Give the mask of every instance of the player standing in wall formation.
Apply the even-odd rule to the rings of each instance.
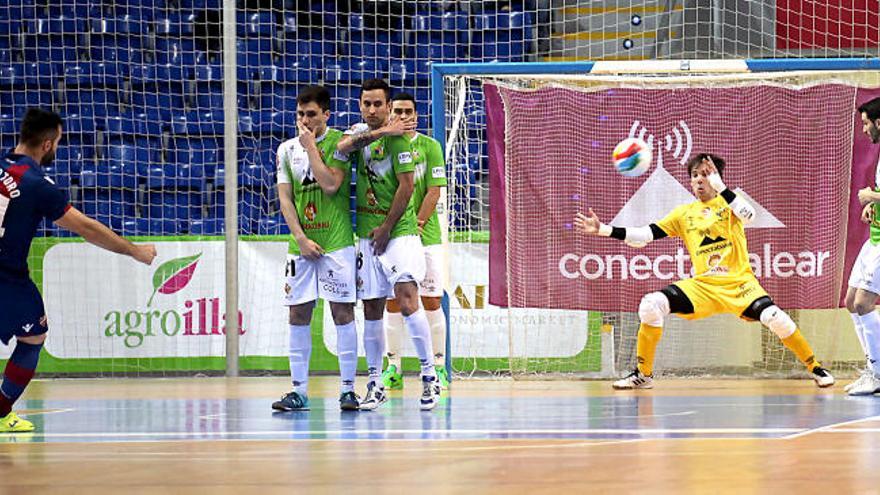
[[[880,165],[875,170],[875,187],[866,187],[858,191],[859,202],[864,206],[860,218],[870,225],[870,235],[863,245],[851,270],[845,302],[853,321],[858,338],[866,357],[866,366],[859,378],[845,387],[848,395],[869,395],[880,392],[880,352],[880,316],[876,311],[876,301],[880,292]],[[863,123],[863,131],[875,145],[880,141],[880,98],[876,98],[857,107]]]
[[[369,374],[367,392],[360,409],[373,410],[388,399],[380,377],[385,350],[383,315],[387,297],[393,297],[397,300],[420,361],[423,392],[419,402],[422,410],[430,410],[436,406],[435,384],[437,379],[433,364],[430,326],[424,311],[419,306],[418,283],[425,278],[426,265],[415,212],[410,201],[413,192],[415,164],[409,140],[401,134],[415,129],[415,120],[403,118],[390,118],[390,88],[384,80],[370,79],[361,84],[360,107],[365,124],[354,125],[337,147],[340,152],[350,154],[357,164],[357,205],[358,265],[357,286],[358,298],[364,301],[364,343]]]
[[[441,228],[436,209],[442,187],[446,187],[446,171],[445,160],[440,143],[434,139],[416,131],[410,131],[405,134],[411,145],[415,164],[414,189],[411,201],[417,216],[419,234],[425,253],[426,275],[419,285],[421,301],[430,325],[435,369],[438,379],[438,389],[447,387],[449,383],[445,362],[446,334],[446,321],[441,306],[443,290],[442,266],[445,266],[442,245]],[[388,366],[382,376],[384,386],[391,389],[403,389],[401,359],[403,326],[403,318],[396,300],[389,298],[386,305],[385,324],[387,336]],[[398,93],[392,99],[391,106],[393,116],[400,119],[418,119],[414,97],[407,93]]]
[[[642,298],[638,309],[640,324],[637,340],[637,367],[628,376],[612,383],[615,389],[653,389],[653,366],[656,346],[661,337],[664,317],[671,313],[682,318],[694,320],[720,313],[730,313],[748,321],[759,321],[773,331],[809,370],[813,379],[819,387],[833,386],[834,378],[815,358],[812,349],[790,316],[773,303],[753,273],[749,261],[744,225],[755,219],[755,209],[745,199],[727,188],[722,179],[725,162],[718,156],[702,153],[687,161],[692,189],[698,201],[677,207],[659,222],[636,228],[621,228],[602,224],[590,208],[588,216],[578,213],[574,222],[576,229],[584,234],[613,237],[636,247],[669,236],[681,238],[688,250],[696,275],[669,285],[658,292],[651,292]]]
[[[310,409],[307,391],[312,339],[310,324],[316,300],[321,298],[329,302],[333,320],[337,330],[337,350],[341,378],[340,409],[345,410],[358,410],[360,406],[354,387],[357,364],[357,335],[354,320],[356,257],[353,231],[350,219],[348,187],[351,171],[348,160],[335,149],[343,132],[328,127],[330,112],[330,93],[323,86],[308,86],[297,95],[297,119],[298,137],[282,142],[277,151],[277,180],[281,211],[292,233],[286,265],[284,304],[289,307],[289,362],[293,390],[271,405],[273,409],[287,411]]]
[[[86,216],[70,205],[67,197],[46,174],[42,167],[53,162],[62,134],[63,122],[58,113],[31,107],[23,118],[18,145],[0,161],[0,311],[3,321],[0,331],[0,339],[6,346],[14,335],[16,344],[5,368],[0,393],[0,432],[25,432],[34,430],[34,424],[17,416],[11,408],[24,391],[34,374],[49,327],[41,294],[30,278],[27,259],[32,241],[43,218],[80,235],[87,241],[106,250],[130,256],[137,261],[150,265],[157,254],[153,244],[136,245],[122,238],[101,223]]]

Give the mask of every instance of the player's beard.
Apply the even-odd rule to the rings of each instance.
[[[53,149],[52,150],[45,154],[42,158],[40,162],[41,167],[42,166],[46,166],[50,164],[54,161],[56,155],[56,151],[57,150]]]

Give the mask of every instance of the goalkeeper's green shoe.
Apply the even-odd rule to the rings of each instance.
[[[11,412],[3,418],[0,418],[0,432],[4,432],[8,433],[13,432],[29,432],[35,429],[34,425],[29,421],[20,418],[13,412]]]
[[[435,366],[435,370],[439,385],[443,390],[448,389],[450,381],[449,380],[449,376],[445,366]]]
[[[387,369],[382,373],[381,380],[385,388],[392,390],[402,390],[404,385],[403,378],[396,365],[389,365]]]

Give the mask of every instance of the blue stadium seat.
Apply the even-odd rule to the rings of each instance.
[[[270,11],[265,11],[261,12],[237,12],[237,32],[239,36],[250,37],[273,37],[278,28],[275,22],[274,14]]]
[[[200,112],[191,111],[182,113],[172,112],[171,129],[171,133],[177,135],[222,135],[224,124],[222,113]]]
[[[148,191],[145,198],[147,209],[147,217],[154,219],[187,220],[201,219],[203,217],[202,212],[203,200],[201,192],[187,191],[161,192],[163,191]]]
[[[163,36],[167,35],[171,36],[178,35],[183,35],[190,36],[194,34],[194,27],[196,19],[196,15],[190,11],[185,13],[173,13],[166,15],[158,16],[154,23],[154,29],[157,35]]]
[[[150,108],[148,109],[135,109],[129,110],[121,114],[109,116],[105,122],[105,127],[106,133],[111,139],[117,137],[127,141],[139,140],[145,137],[150,138],[158,138],[161,134],[164,121],[158,108]]]
[[[93,135],[99,128],[103,126],[103,120],[92,115],[87,115],[72,113],[71,114],[61,113],[64,120],[64,133],[69,137],[73,137],[79,135]]]
[[[424,32],[431,31],[449,31],[466,34],[468,29],[468,16],[466,12],[447,12],[443,13],[418,13],[410,18],[412,24],[411,28],[416,31],[420,31]]]
[[[125,217],[134,218],[135,216],[136,192],[132,190],[110,189],[103,189],[85,188],[81,193],[79,202],[84,213],[91,216],[107,216],[116,217],[121,222]]]
[[[286,40],[283,45],[282,56],[295,56],[300,57],[305,56],[322,57],[326,56],[335,57],[337,53],[337,46],[335,40],[326,40],[322,39],[312,40]]]
[[[118,114],[118,93],[115,91],[106,91],[98,89],[85,89],[71,88],[65,91],[64,96],[66,101],[65,106],[65,112],[68,113],[87,115],[105,116]]]
[[[185,233],[182,225],[188,223],[177,220],[157,218],[138,218],[138,235],[150,235],[154,236],[169,235],[177,235]]]
[[[267,37],[258,39],[238,40],[236,44],[237,54],[237,64],[252,70],[258,70],[262,66],[268,66],[273,64],[273,41]]]
[[[464,58],[464,45],[458,42],[454,36],[449,33],[437,34],[421,33],[416,33],[415,40],[415,58],[428,59],[439,62],[444,61],[454,61],[460,58]]]
[[[0,87],[28,88],[41,87],[49,87],[54,83],[55,70],[54,66],[48,63],[26,62],[22,62],[0,65]]]
[[[101,17],[101,2],[96,2],[93,0],[67,0],[63,2],[39,2],[47,4],[48,8],[48,19],[57,19],[62,18],[66,19],[75,18],[84,22],[91,18],[97,18]]]
[[[207,59],[205,53],[197,49],[195,41],[190,39],[157,38],[156,43],[156,52],[155,50],[157,64],[162,65],[185,66],[193,66],[197,64],[204,64]]]
[[[279,216],[263,217],[259,219],[256,233],[260,235],[289,235],[291,230],[282,216],[278,215]]]
[[[285,11],[282,15],[282,24],[281,28],[285,36],[290,36],[295,37],[298,32],[298,25],[299,25],[296,12],[289,12]]]
[[[168,154],[168,161],[174,164],[187,165],[193,167],[201,167],[204,175],[207,180],[215,177],[217,168],[223,159],[223,151],[220,140],[216,138],[203,138],[203,139],[184,137],[179,137],[172,140]]]
[[[121,78],[127,76],[126,71],[127,67],[123,65],[109,64],[98,62],[83,62],[77,63],[64,64],[64,84],[68,87],[80,86],[85,87],[101,87],[118,86]]]
[[[148,19],[145,19],[140,12],[132,11],[131,13],[125,14],[118,17],[105,17],[98,19],[92,19],[90,23],[91,32],[95,34],[100,34],[121,35],[125,34],[138,35],[146,34],[149,30]],[[149,12],[145,8],[144,12]],[[120,37],[120,41],[125,38]]]
[[[142,40],[140,34],[134,34],[124,37],[113,35],[106,36],[102,35],[93,35],[91,48],[89,52],[92,61],[101,62],[110,62],[142,64],[145,60]]]
[[[390,66],[389,73],[389,79],[392,85],[414,85],[420,78],[425,78],[430,76],[421,75],[417,73],[416,61],[409,59],[405,59],[405,60],[393,62]]]
[[[478,60],[489,61],[520,62],[524,61],[528,48],[529,41],[521,39],[504,39],[493,33],[489,32],[482,35],[482,43],[474,46],[474,58]]]
[[[131,176],[125,178],[125,187],[136,187],[138,177],[145,177],[148,167],[158,162],[157,158],[159,147],[158,143],[151,143],[145,139],[136,143],[116,141],[111,143],[107,146],[104,161],[109,165],[111,172],[125,173]]]
[[[214,9],[222,9],[222,0],[180,0],[180,5],[182,9],[193,9],[197,10]]]
[[[325,80],[328,82],[340,82],[345,83],[354,81],[357,82],[367,79],[377,77],[383,77],[388,71],[388,65],[386,61],[382,60],[354,59],[343,58],[325,66]]]
[[[0,114],[10,114],[14,115],[16,119],[20,119],[29,107],[52,107],[54,102],[54,95],[52,91],[38,89],[34,88],[27,91],[0,91]]]
[[[89,15],[89,8],[85,6],[74,6],[75,12],[48,18],[44,18],[28,20],[26,26],[27,32],[31,34],[48,35],[75,35],[86,32],[87,28],[87,19]]]
[[[189,226],[189,233],[193,235],[216,236],[225,234],[225,226],[223,218],[212,217],[199,220],[193,220]]]
[[[262,81],[315,83],[318,80],[320,71],[322,67],[321,58],[307,55],[300,56],[286,56],[276,65],[262,66],[259,71],[259,79]]]
[[[151,120],[156,120],[162,125],[168,122],[171,116],[172,110],[184,107],[184,99],[183,95],[164,91],[159,91],[159,87],[152,85],[148,85],[142,90],[132,92],[130,105],[132,114],[147,114]]]

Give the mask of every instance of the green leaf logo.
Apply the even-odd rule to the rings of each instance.
[[[152,280],[154,290],[148,302],[148,308],[151,304],[153,299],[157,292],[163,294],[173,294],[184,288],[191,280],[202,252],[189,257],[173,259],[160,265],[154,274]]]

